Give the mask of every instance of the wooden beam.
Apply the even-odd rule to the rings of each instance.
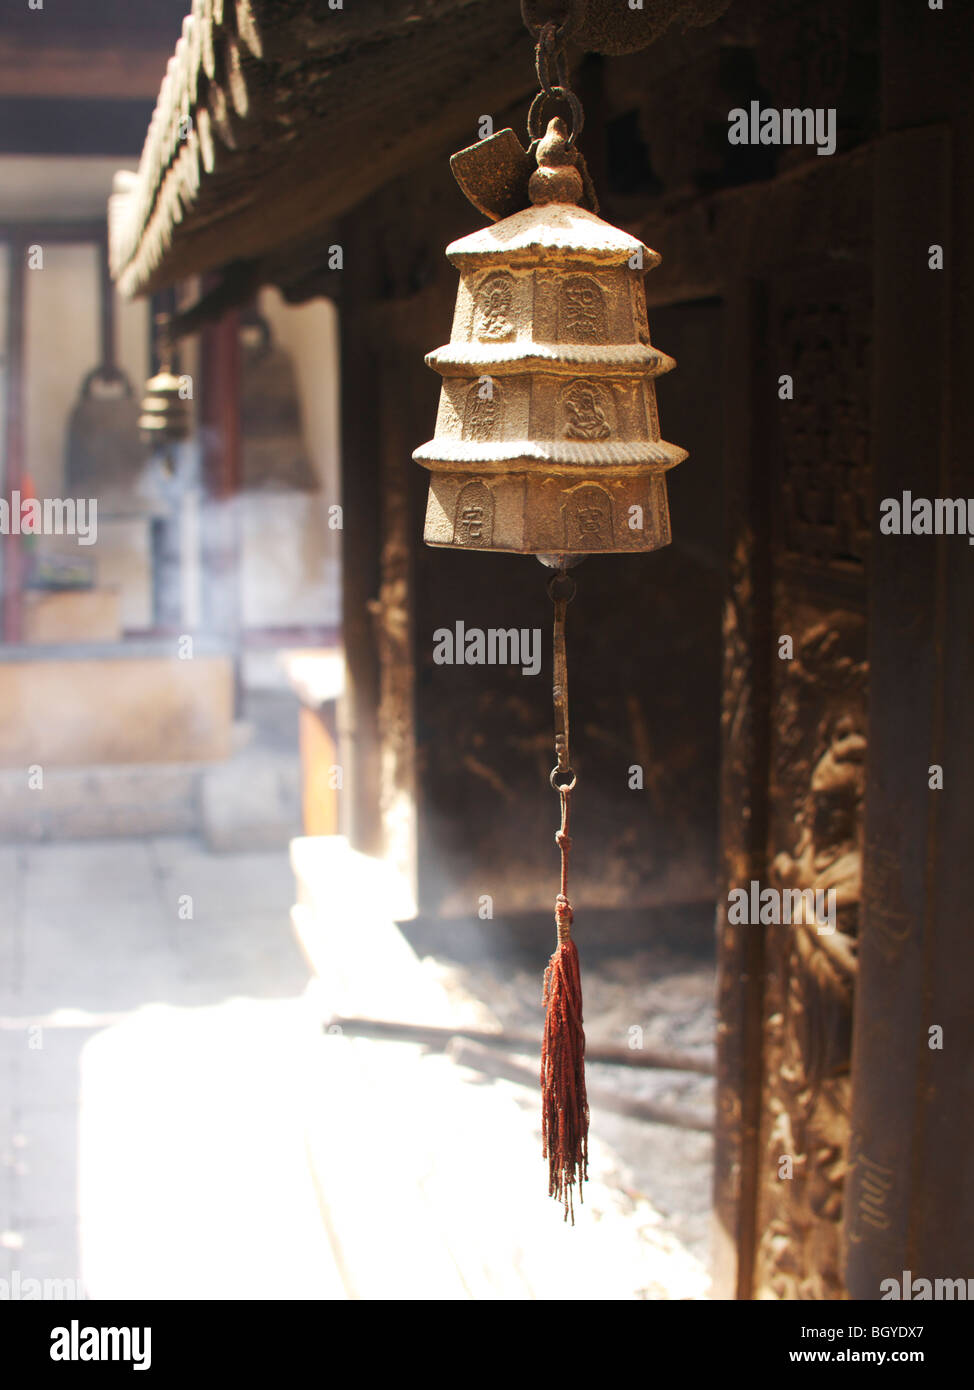
[[[410,1042],[433,1048],[445,1049],[452,1041],[461,1038],[485,1048],[495,1048],[532,1055],[541,1051],[542,1035],[503,1031],[488,1031],[461,1025],[449,1027],[364,1017],[350,1017],[335,1015],[324,1022],[325,1031],[396,1041]],[[586,1063],[598,1063],[636,1069],[671,1070],[710,1076],[716,1071],[710,1058],[661,1047],[630,1049],[586,1039],[585,1053]]]
[[[225,25],[213,33],[213,57],[192,24],[170,63],[147,137],[145,166],[137,186],[119,197],[112,235],[112,266],[125,294],[150,293],[200,270],[268,255],[288,239],[309,238],[392,177],[475,136],[478,114],[500,110],[532,89],[531,43],[517,12],[483,3],[436,0],[437,23],[412,24],[407,6],[393,14],[375,5],[322,20],[311,0],[299,0],[301,26],[268,23],[269,5],[250,6],[263,57]],[[200,110],[205,110],[202,172],[187,159],[187,141],[179,138],[180,118],[188,113],[196,132]],[[347,61],[360,30],[363,41],[352,62]]]
[[[669,1105],[624,1094],[609,1087],[590,1082],[587,1086],[588,1101],[591,1106],[647,1122],[678,1128],[710,1133],[714,1127],[709,1116],[688,1107]],[[488,1047],[465,1039],[462,1035],[454,1038],[447,1050],[451,1060],[457,1064],[537,1090],[538,1084],[537,1068],[513,1061]]]

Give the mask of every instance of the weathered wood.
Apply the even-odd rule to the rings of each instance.
[[[251,103],[246,74],[244,70],[244,60],[240,45],[233,39],[228,39],[225,46],[227,78],[227,89],[233,109],[240,118],[246,120],[251,111]]]
[[[415,62],[417,32],[410,5],[354,7],[321,15],[311,0],[290,0],[286,8],[252,1],[192,15],[162,89],[143,155],[138,193],[133,197],[129,218],[116,222],[112,264],[127,293],[155,288],[209,266],[266,252],[282,239],[310,232],[379,185],[404,160],[440,145],[450,124],[460,138],[473,136],[473,113],[495,109],[531,87],[530,45],[517,13],[480,3],[438,0],[436,27],[423,15],[423,62]],[[218,136],[229,147],[260,149],[261,159],[240,164],[229,186],[223,179],[212,185],[206,170],[198,195],[179,207],[192,213],[175,223],[176,201],[164,190],[176,153],[175,138],[179,117],[204,100]],[[364,46],[356,63],[347,62],[346,47],[361,40]],[[524,62],[506,61],[512,49]]]
[[[646,282],[650,303],[706,293],[723,295],[727,320],[726,390],[730,413],[725,428],[729,595],[726,610],[718,943],[720,955],[718,1066],[719,1096],[715,1201],[718,1219],[715,1287],[724,1297],[755,1295],[753,1264],[759,1238],[765,1237],[763,1276],[773,1277],[771,1249],[801,1249],[805,1237],[777,1240],[782,1214],[771,1215],[770,1201],[793,1197],[797,1220],[801,1185],[782,1184],[768,1167],[770,1149],[784,1150],[771,1128],[761,1086],[771,1095],[780,1066],[779,1048],[795,1023],[778,1005],[789,968],[781,939],[766,958],[763,927],[726,924],[726,891],[754,879],[769,884],[775,852],[792,854],[792,800],[827,749],[811,750],[799,765],[790,741],[809,732],[778,691],[775,712],[771,705],[776,633],[809,631],[831,612],[862,606],[863,568],[835,560],[847,546],[844,517],[859,518],[862,501],[848,466],[868,385],[868,369],[859,365],[859,340],[870,324],[856,288],[867,264],[870,178],[876,147],[869,144],[840,157],[801,166],[773,181],[727,190],[645,218],[637,227],[644,240],[664,252],[663,264]],[[832,524],[810,525],[816,509],[805,505],[805,454],[819,437],[825,452],[809,488],[821,487]],[[774,384],[780,371],[796,370],[793,353],[801,353],[802,401],[775,410]],[[822,245],[840,249],[846,276],[822,263]],[[821,1229],[835,1242],[838,1210],[834,1191]],[[829,698],[818,715],[805,711],[811,724],[836,702]],[[778,808],[771,827],[771,797]],[[814,375],[813,360],[827,364]]]
[[[671,209],[655,209],[640,217],[634,228],[649,245],[665,251],[662,263],[645,281],[648,307],[723,293],[728,284],[744,277],[758,278],[780,269],[816,262],[824,244],[855,244],[863,239],[861,216],[863,189],[871,179],[874,144],[867,142],[847,153],[800,166],[779,178],[715,192]]]
[[[589,1081],[586,1088],[590,1107],[603,1109],[645,1122],[710,1133],[714,1127],[708,1117],[686,1108],[662,1104],[623,1095],[606,1087]],[[459,1037],[448,1046],[448,1054],[455,1063],[535,1089],[539,1088],[537,1069],[511,1061],[489,1048]]]
[[[974,742],[969,738],[972,586],[969,548],[961,536],[881,535],[873,539],[873,587],[870,617],[871,700],[863,934],[855,1042],[852,1165],[846,1200],[847,1278],[853,1297],[877,1299],[884,1279],[958,1277],[968,1272],[974,1240],[974,1205],[969,1184],[958,1176],[970,1172],[974,1028],[970,1011],[972,863],[970,852],[970,789],[974,782]],[[883,32],[886,137],[878,160],[875,283],[877,323],[873,517],[883,497],[970,497],[974,491],[974,408],[969,390],[956,390],[974,360],[969,304],[974,210],[969,175],[974,148],[966,59],[974,34],[971,11],[954,11],[933,33],[922,14],[896,15],[888,12]],[[945,246],[945,269],[928,268],[929,247]],[[943,790],[930,787],[930,767],[943,767]],[[944,1029],[941,1049],[929,1033],[936,1024]],[[903,353],[906,342],[922,344],[920,353]]]
[[[380,535],[376,523],[381,497],[378,415],[370,405],[377,374],[377,347],[374,335],[360,313],[340,314],[342,451],[344,458],[355,463],[342,469],[341,496],[344,535],[355,537],[355,543],[342,546],[343,634],[346,668],[346,687],[339,711],[339,736],[346,762],[342,828],[354,848],[372,855],[381,849],[382,830],[379,812],[379,661],[371,605],[379,593]],[[367,297],[371,266],[366,258],[352,257],[341,275],[346,292],[359,304]],[[343,245],[354,245],[354,226],[341,224],[335,241]]]
[[[251,0],[236,0],[235,8],[236,30],[241,42],[254,57],[259,59],[264,56],[263,44],[261,32],[258,26],[255,11],[255,6]]]
[[[213,80],[216,74],[216,46],[214,42],[214,21],[211,0],[194,0],[193,14],[197,17],[200,28],[200,49],[202,69],[208,79]]]
[[[948,538],[940,576],[942,600],[941,680],[937,714],[937,751],[943,750],[945,782],[935,817],[936,843],[930,862],[937,921],[929,979],[929,1023],[943,1021],[946,1039],[944,1052],[929,1054],[923,1116],[925,1151],[917,1176],[917,1221],[912,1250],[919,1268],[954,1275],[970,1269],[974,1238],[974,1196],[970,1184],[957,1183],[957,1175],[974,1173],[974,1125],[957,1123],[958,1117],[974,1115],[974,1012],[971,1008],[971,981],[974,976],[971,924],[974,895],[974,858],[971,854],[972,797],[974,786],[974,737],[970,736],[974,662],[971,619],[974,612],[974,551],[963,537]],[[974,14],[969,7],[955,7],[951,15],[949,84],[942,90],[940,49],[922,71],[936,73],[932,94],[949,100],[951,114],[950,227],[947,243],[952,262],[944,291],[949,307],[942,375],[948,386],[944,419],[946,444],[939,484],[944,496],[974,498],[974,394],[966,385],[974,372],[974,178],[974,107],[970,100],[970,54],[974,45]]]
[[[454,1038],[462,1038],[482,1046],[531,1053],[540,1051],[541,1037],[510,1032],[489,1032],[461,1027],[449,1028],[402,1023],[388,1020],[334,1016],[325,1022],[325,1028],[351,1034],[419,1043],[433,1047],[443,1048]],[[666,1048],[627,1049],[586,1040],[586,1061],[636,1068],[675,1070],[707,1075],[714,1075],[714,1063],[707,1058]]]
[[[217,152],[209,110],[205,107],[197,110],[196,115],[196,133],[199,141],[200,157],[204,171],[208,174],[214,173],[217,167]]]
[[[206,109],[217,137],[227,149],[235,151],[245,144],[238,123],[235,123],[231,115],[232,107],[226,91],[219,81],[214,77],[207,85],[206,98]]]
[[[718,1093],[715,1164],[715,1293],[722,1298],[749,1298],[752,1287],[758,1181],[758,1147],[761,1109],[764,942],[760,927],[731,925],[727,920],[727,893],[731,887],[763,877],[766,866],[768,813],[771,612],[769,491],[766,479],[766,418],[758,384],[766,367],[766,292],[763,286],[742,278],[727,293],[725,333],[726,450],[724,460],[727,507],[727,592],[723,622],[724,654],[720,807],[720,860],[717,911],[718,977],[717,1073]]]

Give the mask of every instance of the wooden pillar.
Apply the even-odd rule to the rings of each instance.
[[[723,617],[724,660],[721,722],[720,851],[717,892],[718,992],[717,1081],[720,1100],[715,1147],[715,1296],[744,1299],[751,1297],[755,1246],[763,1072],[764,936],[760,926],[737,926],[727,923],[727,890],[764,878],[767,863],[771,634],[770,492],[762,422],[768,406],[756,397],[765,379],[766,311],[764,286],[748,279],[731,287],[725,299],[725,494],[727,509],[727,592]]]
[[[240,485],[239,363],[238,314],[232,312],[204,330],[201,348],[203,469],[207,498],[203,529],[202,555],[204,574],[203,605],[205,628],[237,644],[241,625],[238,521],[234,503]]]
[[[347,255],[340,303],[342,459],[341,463],[343,622],[346,682],[339,710],[339,752],[345,767],[342,828],[355,848],[365,853],[380,854],[382,846],[379,783],[379,666],[374,613],[380,586],[379,557],[381,543],[379,429],[376,392],[378,362],[369,322],[370,268],[367,257]],[[360,223],[353,220],[344,223],[338,240],[347,248],[371,244]]]
[[[862,937],[857,1022],[854,1041],[852,1138],[846,1203],[847,1281],[853,1298],[879,1299],[886,1278],[968,1278],[974,1239],[974,1142],[969,1121],[974,1109],[974,1022],[969,1000],[974,963],[971,807],[974,790],[974,740],[969,727],[973,676],[974,556],[965,536],[880,535],[873,543],[870,625],[871,698]],[[877,164],[875,289],[877,354],[874,432],[874,519],[884,498],[971,498],[974,494],[974,408],[968,383],[974,366],[974,199],[970,186],[974,130],[968,95],[972,16],[958,7],[950,15],[887,4],[884,17],[885,135]],[[929,268],[930,246],[944,246],[944,270]],[[943,790],[929,786],[934,765],[943,768]]]
[[[426,421],[430,374],[414,341],[430,318],[428,296],[414,304],[387,306],[388,345],[381,377],[380,401],[383,424],[381,451],[381,496],[382,540],[377,634],[380,666],[379,732],[383,750],[379,795],[385,853],[415,898],[419,897],[418,847],[417,702],[417,672],[422,669],[423,653],[416,644],[426,642],[426,632],[418,629],[417,551],[421,547],[426,478],[410,457]],[[422,488],[422,508],[414,505]],[[435,329],[426,330],[431,341],[435,338]]]

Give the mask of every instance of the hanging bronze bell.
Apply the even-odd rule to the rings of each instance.
[[[294,363],[289,353],[274,340],[268,320],[255,311],[248,314],[241,324],[240,394],[241,404],[241,483],[243,491],[314,492],[319,490],[320,484],[305,444],[300,396]]]
[[[424,538],[433,546],[539,554],[556,565],[586,554],[653,551],[671,540],[665,472],[686,458],[687,451],[661,439],[654,381],[676,363],[650,344],[643,275],[661,261],[657,252],[578,205],[585,191],[564,122],[555,117],[536,149],[537,166],[527,186],[532,205],[449,245],[446,255],[462,273],[450,343],[426,356],[427,363],[444,377],[434,438],[412,456],[431,472]]]
[[[103,515],[124,516],[141,514],[145,509],[135,490],[143,459],[143,450],[138,427],[139,408],[132,384],[123,371],[107,361],[87,374],[68,422],[66,446],[66,488],[75,495],[96,497]]]

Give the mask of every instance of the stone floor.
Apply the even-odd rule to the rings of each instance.
[[[658,945],[589,962],[582,956],[585,1031],[588,1042],[628,1049],[659,1047],[713,1062],[715,1029],[713,961]],[[640,1202],[651,1208],[656,1235],[672,1237],[702,1271],[709,1267],[712,1241],[712,1182],[713,1142],[711,1133],[637,1120],[593,1105],[590,1138],[593,1155],[589,1170],[635,1210]],[[540,985],[541,961],[531,969],[482,960],[462,966],[441,958],[434,963],[444,984],[484,1002],[498,1021],[510,1031],[537,1035],[541,1028]],[[712,1120],[714,1109],[714,1078],[698,1073],[624,1067],[587,1062],[586,1071],[589,1088],[651,1103]],[[517,1058],[533,1070],[534,1057]],[[695,1288],[707,1286],[703,1277]]]
[[[0,1278],[81,1280],[92,1297],[343,1297],[308,1171],[301,1116],[302,1064],[319,1030],[302,999],[309,974],[291,935],[287,917],[295,889],[286,853],[213,855],[192,839],[162,838],[0,848],[0,874],[4,887],[0,947]]]
[[[536,1094],[506,1081],[490,1082],[420,1048],[322,1037],[322,1010],[288,921],[296,883],[285,853],[212,854],[194,838],[160,837],[0,847],[0,1280],[77,1281],[92,1298],[345,1298],[359,1286],[338,1268],[333,1217],[339,1209],[373,1286],[376,1266],[396,1269],[393,1248],[398,1240],[407,1273],[387,1282],[414,1297],[550,1297],[560,1276],[573,1297],[706,1297],[711,1138],[600,1114],[591,1202],[582,1228],[570,1233],[528,1174],[539,1168]],[[709,968],[661,958],[646,961],[634,994],[624,968],[590,976],[592,1020],[604,1038],[624,1037],[635,1019],[652,1041],[708,1050],[712,1027]],[[412,1239],[406,1230],[410,1191],[396,1195],[384,1162],[385,1138],[397,1106],[407,1106],[399,1139],[409,1144],[409,1116],[423,1115],[431,1209],[453,1228],[448,1246],[475,1257],[493,1241],[491,1268],[505,1277],[460,1280],[460,1292],[422,1292],[420,1249],[435,1244],[422,1218]],[[422,970],[466,999],[483,999],[504,1023],[520,1026],[537,979],[465,972],[430,959]],[[708,1078],[677,1079],[622,1077],[619,1084],[677,1088],[669,1099],[709,1105]],[[482,1150],[487,1175],[473,1197],[464,1184],[445,1192],[444,1171],[463,1174],[473,1142]],[[507,1281],[506,1225],[522,1236],[516,1280]]]

